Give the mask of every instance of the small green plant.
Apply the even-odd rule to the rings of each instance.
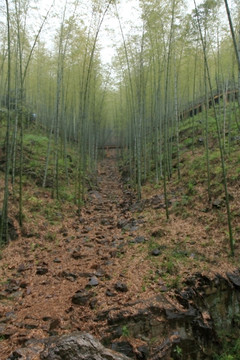
[[[29,198],[28,201],[30,202],[31,206],[30,210],[33,211],[37,211],[41,209],[43,205],[42,202],[42,200],[37,198],[38,197],[33,196]]]
[[[184,206],[189,204],[190,200],[189,196],[188,195],[184,195],[182,198],[182,202],[181,200],[182,205],[184,205]]]
[[[173,260],[174,259],[170,259],[164,264],[165,270],[168,274],[173,274],[175,271],[175,266]]]
[[[130,333],[128,328],[127,325],[124,325],[122,328],[122,336],[127,337],[129,337]]]
[[[196,193],[196,191],[194,187],[195,186],[193,182],[189,181],[188,186],[187,193],[188,195],[192,195]]]
[[[32,242],[30,246],[32,252],[36,250],[39,246],[39,244],[35,243]]]
[[[173,351],[177,356],[177,358],[181,359],[182,358],[182,354],[183,354],[182,348],[177,345]]]
[[[177,277],[168,280],[167,285],[170,288],[175,289],[179,289],[181,284],[181,277],[179,276],[175,276]]]
[[[53,241],[56,240],[56,233],[51,232],[47,232],[46,236],[45,234],[45,239],[49,241]]]

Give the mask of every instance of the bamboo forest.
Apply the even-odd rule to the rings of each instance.
[[[0,360],[206,360],[240,360],[240,8],[238,0],[0,0]]]

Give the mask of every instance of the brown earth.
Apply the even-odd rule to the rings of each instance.
[[[6,360],[13,350],[22,346],[29,339],[41,339],[50,335],[70,333],[76,330],[89,332],[99,338],[106,336],[107,322],[103,315],[105,310],[114,309],[124,309],[126,305],[137,304],[139,300],[146,300],[163,293],[168,305],[180,306],[175,299],[175,290],[184,286],[184,282],[188,277],[197,272],[212,278],[217,274],[225,276],[226,272],[235,271],[239,257],[239,246],[236,245],[236,258],[229,257],[229,247],[225,230],[217,224],[223,221],[219,209],[204,210],[204,204],[196,202],[195,206],[181,210],[191,212],[191,216],[182,216],[176,212],[171,214],[170,220],[166,221],[163,202],[162,189],[151,190],[145,186],[142,202],[137,202],[134,194],[124,187],[116,164],[114,150],[109,150],[108,155],[99,166],[97,179],[98,187],[94,190],[89,191],[87,203],[79,216],[75,205],[63,204],[59,216],[63,220],[56,224],[47,222],[42,216],[29,209],[22,234],[16,241],[12,241],[2,252],[0,272],[0,360]],[[36,195],[41,201],[43,207],[46,202],[51,202],[50,195],[46,190],[39,190]],[[180,189],[176,195],[175,189],[170,190],[170,199],[172,208],[182,194]],[[133,346],[140,346],[143,341],[129,338]],[[238,198],[237,189],[233,197]]]

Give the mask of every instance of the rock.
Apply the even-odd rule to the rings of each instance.
[[[66,335],[58,337],[52,339],[50,338],[44,350],[41,354],[40,359],[43,360],[64,360],[62,359],[71,360],[129,360],[126,356],[116,353],[116,352],[106,348],[97,340],[91,335],[86,333],[81,333],[77,332],[70,335]]]
[[[165,286],[164,285],[160,287],[160,291],[163,292],[167,292],[169,289]]]
[[[7,322],[12,319],[15,319],[16,317],[16,315],[14,311],[9,311],[11,312],[8,312],[5,314],[6,318],[6,322]]]
[[[36,274],[39,275],[43,275],[47,273],[48,273],[48,268],[46,267],[37,267],[37,269]]]
[[[38,358],[39,360],[39,356],[38,356],[43,349],[44,349],[44,342],[39,340],[32,344],[29,341],[28,343],[27,341],[28,347],[24,348],[21,348],[14,351],[7,360],[33,360]]]
[[[6,324],[2,323],[0,323],[0,336],[3,337],[4,337],[7,326]]]
[[[58,258],[56,258],[52,261],[55,263],[61,263],[61,260]]]
[[[134,239],[134,243],[140,244],[138,243],[143,243],[147,240],[142,236],[138,236]]]
[[[117,227],[120,229],[124,227],[127,223],[127,220],[123,219],[120,219],[117,224]]]
[[[141,345],[143,346],[139,346],[137,349],[138,352],[137,357],[138,360],[147,360],[149,357],[149,348],[145,345]]]
[[[95,286],[99,285],[99,282],[96,276],[93,276],[89,281],[88,286]]]
[[[100,268],[98,268],[96,273],[94,274],[98,277],[102,277],[107,276],[107,275],[105,271],[106,270],[104,270]]]
[[[125,219],[121,219],[123,220],[119,220],[117,224],[117,227],[123,229],[123,230],[133,232],[137,230],[138,228],[136,219],[127,220]]]
[[[71,256],[72,258],[76,260],[84,258],[83,257],[83,256],[81,252],[77,250],[74,250]]]
[[[107,289],[105,294],[107,295],[105,296],[112,297],[116,296],[116,293],[113,292],[109,289]]]
[[[212,202],[212,207],[218,209],[220,209],[223,205],[223,200],[221,199],[217,199]]]
[[[227,273],[227,276],[231,282],[232,282],[235,287],[240,288],[240,274],[238,273],[239,274],[235,273]]]
[[[50,331],[54,330],[60,326],[60,321],[57,317],[56,319],[52,319],[50,323],[49,330]]]
[[[26,324],[21,324],[21,327],[24,327],[29,330],[37,329],[39,326],[39,324],[28,323]]]
[[[132,204],[130,208],[130,211],[133,212],[142,212],[144,208],[145,204],[146,201],[141,200],[143,201],[138,201]]]
[[[0,324],[0,335],[2,339],[8,339],[16,333],[16,328],[10,325],[2,324]]]
[[[7,360],[33,360],[37,359],[44,360],[64,360],[62,359],[71,360],[130,360],[129,358],[112,350],[106,348],[96,339],[91,334],[76,332],[69,335],[57,336],[51,337],[47,339],[31,340],[27,341],[24,348],[21,348],[14,351]]]
[[[150,203],[153,205],[159,205],[159,203],[163,202],[164,198],[164,196],[162,195],[156,195],[154,196],[150,199]]]
[[[75,294],[72,298],[72,303],[76,305],[80,305],[83,306],[87,304],[90,299],[93,295],[92,293],[86,290],[80,290],[75,293]]]
[[[79,273],[79,277],[88,278],[93,276],[93,273],[81,272],[83,273]]]
[[[98,302],[96,298],[92,299],[91,299],[89,303],[89,305],[92,310],[96,308]]]
[[[164,230],[160,228],[157,228],[153,230],[151,235],[154,237],[162,237],[166,235],[165,231]]]
[[[24,264],[20,264],[18,267],[17,272],[20,273],[26,271],[27,269]]]
[[[27,282],[22,281],[20,284],[20,288],[25,289],[27,288],[28,284]]]
[[[19,290],[19,282],[17,280],[13,279],[9,279],[7,284],[5,290],[7,293],[11,294]]]
[[[117,282],[114,286],[115,290],[117,290],[119,292],[127,292],[128,290],[128,288],[126,284],[121,282]]]
[[[127,341],[122,341],[120,342],[116,342],[112,343],[112,349],[117,352],[119,352],[129,357],[134,357],[134,354],[132,345]]]
[[[152,250],[151,255],[155,256],[159,256],[161,253],[160,249],[158,248],[156,248]]]
[[[73,273],[64,271],[63,271],[59,274],[62,278],[63,277],[72,282],[73,282],[77,279],[77,275]]]

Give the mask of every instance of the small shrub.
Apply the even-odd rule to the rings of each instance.
[[[127,325],[124,325],[122,328],[122,336],[127,337],[129,337],[130,333],[128,328]]]

